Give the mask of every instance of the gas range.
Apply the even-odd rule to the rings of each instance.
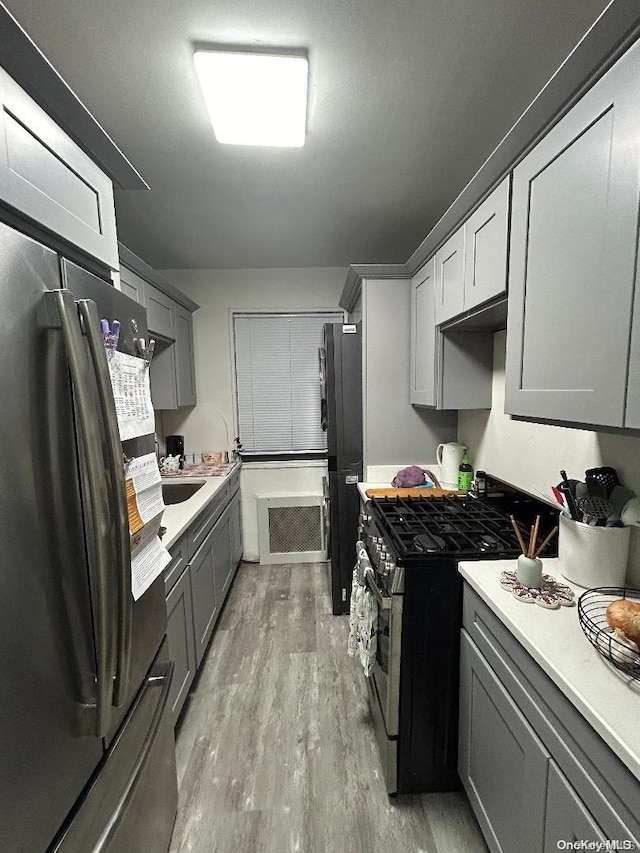
[[[540,536],[557,524],[557,509],[494,478],[486,477],[491,489],[487,497],[460,495],[370,498],[360,519],[360,539],[356,546],[357,573],[378,602],[376,658],[367,681],[372,717],[389,794],[452,790],[458,787],[457,752],[459,641],[462,618],[462,581],[456,566],[460,560],[514,559],[521,551],[509,517],[512,513],[526,542],[535,519],[540,514]]]
[[[521,550],[506,512],[486,500],[458,495],[432,497],[391,498],[372,498],[371,511],[389,547],[393,550],[396,560],[406,564],[423,561],[426,554],[453,556],[458,558],[473,557],[479,554],[501,558],[515,557]],[[522,524],[522,532],[525,536],[527,532]]]

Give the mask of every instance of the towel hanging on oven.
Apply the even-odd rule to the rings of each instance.
[[[377,645],[378,607],[376,600],[366,584],[361,582],[356,565],[354,569],[350,605],[348,652],[349,657],[358,657],[363,667],[365,675],[369,676],[376,657]]]

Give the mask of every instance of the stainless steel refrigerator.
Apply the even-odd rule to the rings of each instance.
[[[0,443],[1,584],[0,615],[0,850],[23,853],[164,853],[168,847],[177,805],[175,754],[167,700],[172,668],[167,649],[165,600],[162,574],[137,602],[132,598],[128,522],[124,484],[123,453],[132,458],[154,450],[153,434],[121,444],[99,320],[121,321],[120,349],[135,355],[135,337],[146,337],[146,311],[101,279],[51,249],[0,223],[0,397],[2,404]]]
[[[322,423],[327,432],[328,470],[325,498],[329,504],[329,547],[333,614],[337,615],[349,612],[352,574],[354,565],[360,500],[357,485],[362,480],[363,468],[362,413],[362,337],[360,324],[325,324],[323,346],[320,351],[321,413]]]

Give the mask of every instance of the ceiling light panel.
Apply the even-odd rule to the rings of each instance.
[[[302,147],[305,141],[307,98],[308,64],[307,57],[218,50],[197,50],[194,55],[194,62],[217,140],[222,143],[261,146]]]

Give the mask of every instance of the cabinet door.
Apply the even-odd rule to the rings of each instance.
[[[155,353],[150,365],[150,388],[153,405],[155,410],[169,410],[178,408],[178,402],[176,376],[176,356],[175,345],[164,341],[157,341]]]
[[[176,337],[174,316],[176,304],[171,298],[167,296],[148,282],[145,282],[145,302],[147,309],[148,328],[150,334],[156,334],[173,341]]]
[[[572,841],[578,839],[591,842],[604,842],[606,838],[576,793],[558,769],[555,763],[551,760],[549,768],[546,815],[544,841],[544,853],[555,853],[558,849],[558,841]]]
[[[194,356],[192,315],[188,310],[176,305],[175,314],[175,325],[176,339],[175,348],[177,399],[178,406],[196,406],[195,364]]]
[[[462,312],[464,307],[464,228],[460,227],[436,254],[435,258],[436,294],[435,317],[436,324],[440,324]]]
[[[145,305],[144,289],[145,283],[141,277],[131,270],[124,266],[120,266],[120,281],[121,291],[140,304]]]
[[[214,527],[212,532],[213,542],[213,554],[214,582],[216,597],[219,607],[221,607],[231,582],[233,571],[235,565],[232,560],[231,549],[230,524],[230,512],[228,507]]]
[[[235,568],[241,559],[243,551],[242,534],[241,501],[239,489],[235,494],[230,503],[230,528],[232,567]]]
[[[491,849],[503,853],[517,853],[542,850],[543,843],[547,772],[549,755],[515,704],[464,629],[461,633],[459,758],[458,771],[476,816]]]
[[[502,182],[469,218],[464,224],[465,236],[464,310],[471,309],[506,291],[507,285],[507,262],[509,195],[510,178],[506,177]]]
[[[214,584],[214,529],[206,537],[190,564],[193,612],[197,664],[200,665],[213,630],[218,612],[218,604]]]
[[[0,69],[0,200],[21,212],[54,234],[58,235],[114,269],[118,269],[118,256],[113,188],[110,179],[90,158],[18,85],[7,73]]]
[[[173,726],[176,723],[192,682],[195,676],[197,664],[196,657],[190,568],[185,568],[166,600],[167,614],[167,633],[170,655],[175,665],[173,677],[168,701],[171,711]]]
[[[435,258],[433,258],[412,278],[411,305],[410,392],[410,402],[415,405],[436,406],[436,338],[435,315]]]
[[[631,49],[542,140],[514,171],[512,204],[505,410],[511,414],[589,424],[623,426],[637,234],[640,169],[640,113],[637,108],[640,44]]]

